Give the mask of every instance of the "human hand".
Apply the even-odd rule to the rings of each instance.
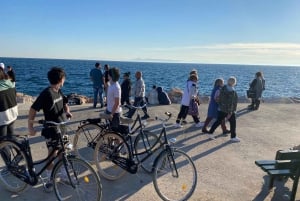
[[[66,112],[66,115],[67,119],[71,119],[72,118],[72,114],[70,112]]]

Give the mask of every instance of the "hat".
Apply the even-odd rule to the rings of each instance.
[[[4,63],[0,63],[0,67],[4,70],[5,66]]]

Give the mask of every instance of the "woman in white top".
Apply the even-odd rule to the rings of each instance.
[[[107,104],[106,113],[111,115],[110,120],[111,125],[112,129],[118,129],[118,128],[120,124],[120,114],[122,110],[120,106],[121,104],[121,89],[120,85],[118,81],[120,77],[120,72],[118,68],[110,68],[108,72],[108,76],[109,82],[107,93]]]
[[[189,79],[187,80],[186,87],[185,87],[181,103],[181,106],[179,114],[178,114],[175,126],[176,128],[180,128],[182,127],[181,122],[183,120],[185,120],[186,116],[187,116],[191,99],[193,99],[197,98],[198,94],[197,86],[198,76],[196,73],[191,73]],[[200,121],[198,115],[194,115],[196,116],[192,116],[194,121],[197,124],[194,126],[198,127],[202,127],[203,124]]]

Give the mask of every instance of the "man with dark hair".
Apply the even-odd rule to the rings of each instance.
[[[43,110],[44,115],[44,119],[47,121],[61,122],[65,121],[65,117],[71,118],[72,116],[69,109],[68,102],[67,98],[62,94],[61,87],[63,86],[66,76],[66,75],[63,69],[58,67],[53,67],[48,73],[48,78],[50,86],[44,89],[40,94],[32,105],[29,111],[28,122],[28,128],[30,135],[35,135],[36,131],[34,130],[32,120],[34,120],[37,112]],[[41,135],[45,137],[48,150],[49,155],[53,149],[57,149],[58,143],[58,135],[57,131],[55,127],[48,128],[43,128]],[[52,181],[50,180],[51,172],[54,164],[52,162],[47,168],[46,173],[48,177],[48,181],[45,187],[52,191]]]
[[[103,102],[103,98],[102,93],[103,95],[103,89],[104,79],[103,74],[101,70],[101,64],[97,62],[95,65],[95,68],[90,71],[90,78],[93,83],[94,100],[93,107],[96,108],[98,97],[99,96],[100,105],[102,105],[99,107],[103,108],[104,104]]]

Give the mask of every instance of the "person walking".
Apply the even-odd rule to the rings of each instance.
[[[248,107],[249,110],[258,110],[260,105],[261,100],[263,91],[265,90],[265,80],[262,72],[257,72],[255,75],[255,77],[251,83],[250,86],[250,90],[254,91],[255,93],[255,94],[254,98],[251,98],[251,103]]]
[[[98,100],[98,95],[99,97],[100,106],[102,109],[104,105],[103,100],[103,95],[102,97],[103,91],[103,80],[104,80],[102,71],[101,70],[101,64],[97,62],[95,65],[95,68],[90,71],[90,78],[93,84],[94,99],[93,102],[93,108],[97,108],[96,107]]]
[[[204,133],[208,133],[207,127],[209,124],[213,119],[217,119],[218,115],[218,111],[219,103],[218,105],[219,99],[220,90],[224,85],[224,80],[220,78],[219,78],[215,80],[214,87],[212,90],[210,97],[210,99],[207,113],[207,117],[202,128],[202,132]],[[223,129],[223,134],[227,134],[231,132],[226,128],[225,120],[224,119],[221,123],[222,131]]]
[[[142,106],[146,104],[145,99],[145,85],[144,81],[142,77],[142,73],[141,71],[137,71],[135,74],[136,79],[135,88],[134,86],[133,92],[135,96],[134,100],[134,104],[133,104],[135,107],[140,106]],[[136,110],[137,109],[132,108],[128,111],[127,116],[128,118],[132,118]],[[147,112],[147,106],[143,107],[144,117],[143,115],[142,119],[147,119],[150,117]]]
[[[4,64],[2,63],[3,65],[0,64],[0,113],[0,141],[2,138],[6,138],[10,139],[13,138],[14,130],[14,125],[16,118],[17,120],[18,112],[18,108],[16,98],[16,92],[15,85],[8,79],[6,79],[6,75],[4,69]]]
[[[210,139],[214,139],[213,134],[217,127],[226,119],[229,121],[230,125],[231,141],[234,142],[240,142],[240,139],[236,137],[236,115],[235,113],[237,108],[238,96],[236,92],[234,87],[236,84],[236,78],[234,77],[230,77],[227,82],[227,85],[225,85],[220,89],[219,102],[218,116],[217,119],[212,126],[208,132],[209,137]]]
[[[185,87],[181,102],[181,106],[180,111],[177,117],[175,125],[175,128],[179,128],[184,127],[181,125],[181,121],[185,121],[186,118],[188,113],[190,103],[192,99],[197,99],[198,93],[197,86],[198,76],[193,70],[190,74],[189,78],[186,83],[186,87]],[[199,117],[198,115],[193,115],[192,117],[195,123],[195,126],[199,128],[203,126],[203,123],[200,122]]]
[[[66,121],[66,118],[70,118],[72,117],[66,96],[65,97],[61,90],[65,81],[66,76],[65,71],[61,68],[57,67],[53,67],[48,73],[48,78],[50,86],[44,89],[39,95],[32,105],[29,111],[28,120],[28,128],[30,136],[35,136],[36,132],[33,127],[33,121],[35,118],[37,113],[41,110],[43,111],[45,121],[53,121],[58,123]],[[42,129],[41,135],[45,138],[49,156],[59,145],[59,134],[55,127],[48,127]],[[53,188],[53,183],[50,178],[51,178],[51,173],[55,163],[52,163],[47,167],[46,172],[48,179],[45,186],[50,192]],[[62,170],[62,175],[67,176],[65,171]],[[56,151],[53,156],[57,155]]]
[[[123,81],[121,85],[121,105],[124,105],[126,103],[127,105],[131,105],[129,98],[130,98],[131,90],[131,84],[132,86],[130,78],[130,72],[125,72],[127,73],[124,73],[123,77]]]
[[[118,81],[120,77],[120,73],[118,68],[110,68],[108,72],[109,86],[108,84],[107,95],[107,103],[106,114],[110,114],[110,123],[111,127],[114,131],[118,131],[118,130],[120,123],[120,115],[122,111],[121,107],[121,87]]]

